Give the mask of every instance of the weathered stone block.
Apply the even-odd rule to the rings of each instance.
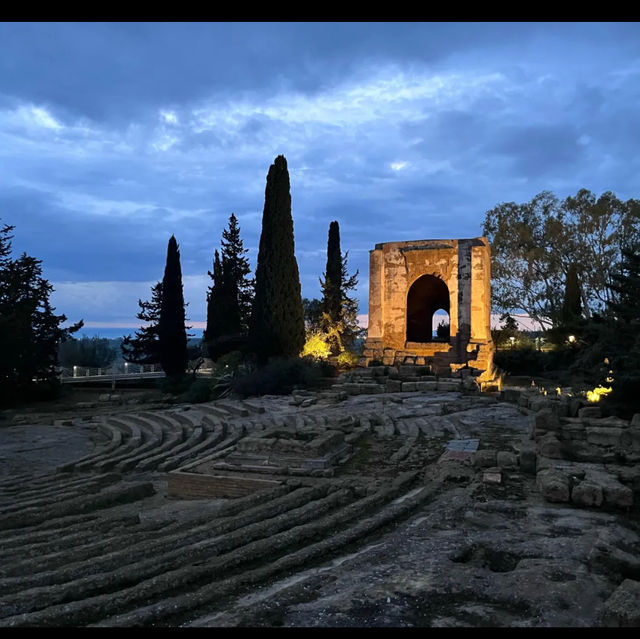
[[[570,496],[570,485],[569,478],[563,473],[553,468],[537,472],[536,483],[538,488],[545,499],[550,502],[559,503],[564,503],[569,502]]]
[[[601,418],[601,410],[599,406],[584,406],[578,410],[578,415],[581,419],[585,419]]]
[[[434,391],[438,389],[438,383],[435,381],[418,381],[420,382],[415,382],[415,386],[417,391],[426,392],[430,391]]]
[[[419,367],[412,365],[406,365],[402,364],[398,366],[398,371],[401,376],[406,377],[415,377],[419,375]]]
[[[399,380],[387,379],[386,384],[386,388],[387,392],[402,392],[402,384],[404,383]]]
[[[538,452],[545,457],[553,459],[561,459],[564,457],[562,444],[554,433],[548,433],[538,439]]]
[[[623,445],[621,439],[628,445],[631,443],[631,439],[626,430],[614,427],[602,427],[586,426],[586,438],[588,443],[603,446],[617,447]],[[624,434],[626,437],[622,438]]]
[[[640,428],[640,413],[635,413],[632,418],[630,424],[630,426],[636,427]]]
[[[517,469],[518,465],[518,461],[517,457],[514,453],[507,451],[498,451],[496,459],[497,459],[497,466],[503,469]]]
[[[626,508],[630,507],[633,503],[633,491],[628,487],[613,479],[605,483],[602,485],[605,504],[615,507]]]
[[[416,382],[402,382],[402,391],[405,392],[412,392],[416,391]]]
[[[497,454],[495,450],[491,449],[482,449],[474,452],[474,466],[481,468],[495,467],[496,465]]]
[[[531,416],[529,421],[530,425],[530,436],[532,439],[545,434],[550,431],[555,432],[560,429],[560,422],[556,413],[547,409],[543,409]]]
[[[584,480],[574,486],[571,495],[571,501],[577,505],[588,507],[600,507],[603,502],[604,497],[602,487],[598,484],[589,480]]]
[[[579,398],[573,398],[573,397],[569,399],[569,417],[578,417],[578,412],[581,408],[585,406],[586,400]]]
[[[640,627],[640,582],[626,578],[618,587],[604,604],[603,619],[603,626],[608,627]]]
[[[460,390],[461,386],[460,382],[452,382],[439,380],[437,383],[437,390],[447,392],[456,391]]]
[[[521,471],[532,475],[536,473],[536,468],[537,454],[534,446],[528,445],[522,445],[519,452],[519,466]]]

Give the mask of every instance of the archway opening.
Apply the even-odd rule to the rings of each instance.
[[[448,314],[450,309],[448,288],[442,280],[432,275],[423,275],[414,282],[410,288],[407,297],[407,324],[406,339],[410,342],[429,342],[434,341],[434,316],[437,310],[443,310]]]
[[[439,341],[448,342],[450,338],[450,317],[448,312],[443,309],[439,309],[435,311],[432,320],[432,333],[434,341]]]

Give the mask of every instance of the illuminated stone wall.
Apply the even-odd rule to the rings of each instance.
[[[377,359],[386,364],[412,363],[432,365],[437,372],[450,368],[454,370],[465,366],[484,371],[491,370],[494,350],[490,332],[490,247],[485,237],[468,239],[425,240],[377,244],[370,254],[369,305],[369,325],[363,364]],[[432,275],[445,283],[449,293],[450,338],[448,342],[436,341],[414,342],[407,341],[407,303],[409,290],[424,275]]]

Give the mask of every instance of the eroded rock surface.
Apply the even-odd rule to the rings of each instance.
[[[533,408],[515,392],[508,402],[466,391],[459,390],[359,394],[320,393],[144,410],[113,412],[60,425],[0,425],[0,626],[495,626],[562,626],[637,625],[637,585],[640,580],[639,487],[635,465],[615,454],[621,437],[638,429],[638,422],[604,424],[592,410],[572,417],[535,398]],[[169,498],[168,483],[179,473],[188,477],[224,474],[225,481],[259,477],[261,489],[235,498]],[[600,446],[607,463],[570,459],[571,441],[579,442],[587,428],[611,429],[585,445]],[[561,445],[558,457],[545,457],[540,442],[551,433]],[[325,459],[317,468],[306,462]],[[267,463],[273,450],[277,463]]]

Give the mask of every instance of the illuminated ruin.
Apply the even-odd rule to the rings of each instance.
[[[385,365],[410,363],[431,366],[436,374],[469,367],[484,380],[491,378],[494,348],[490,331],[490,248],[486,237],[469,239],[426,240],[380,243],[370,253],[369,314],[368,337],[365,344],[364,363],[379,361]],[[449,338],[434,337],[433,317],[439,309],[449,314]]]

